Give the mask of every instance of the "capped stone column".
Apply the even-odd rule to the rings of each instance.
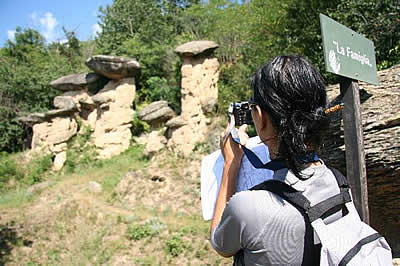
[[[92,70],[97,73],[111,79],[99,92],[91,97],[92,102],[96,105],[96,117],[95,126],[91,138],[96,148],[99,158],[109,158],[122,152],[129,148],[131,137],[131,133],[130,129],[132,125],[133,115],[132,105],[136,94],[135,76],[140,70],[140,64],[135,60],[131,58],[114,56],[97,55],[91,57],[86,61],[86,65]]]
[[[194,41],[186,43],[176,48],[175,52],[183,58],[183,64],[181,70],[182,75],[181,86],[181,104],[182,112],[179,119],[183,122],[181,127],[168,127],[170,137],[168,146],[181,152],[185,155],[189,155],[197,143],[203,143],[208,132],[208,120],[204,114],[211,112],[218,99],[218,89],[217,84],[219,76],[219,62],[213,55],[213,51],[219,47],[214,41]]]

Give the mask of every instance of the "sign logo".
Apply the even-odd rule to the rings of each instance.
[[[334,50],[330,50],[329,55],[329,60],[328,58],[330,66],[336,75],[337,74],[338,74],[340,70],[340,67],[339,58],[336,58],[336,54],[335,54]]]

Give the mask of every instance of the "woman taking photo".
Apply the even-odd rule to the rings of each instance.
[[[328,101],[324,81],[320,74],[310,62],[299,56],[278,56],[260,68],[255,74],[252,82],[253,96],[251,100],[252,116],[256,131],[262,142],[268,146],[271,159],[283,161],[285,166],[275,171],[272,179],[282,181],[299,191],[314,204],[340,192],[334,175],[316,155],[319,147],[322,132],[327,125],[326,112]],[[224,167],[222,181],[211,225],[211,244],[218,253],[225,257],[235,256],[235,263],[249,265],[311,265],[319,262],[319,251],[308,244],[307,238],[313,237],[305,233],[307,225],[301,213],[293,206],[277,195],[265,190],[243,191],[235,194],[236,182],[243,154],[243,148],[228,135],[221,143],[221,148],[224,158]],[[247,137],[245,131],[247,127],[243,126],[239,129],[239,135],[243,146]],[[326,218],[327,223],[339,217],[337,213]]]

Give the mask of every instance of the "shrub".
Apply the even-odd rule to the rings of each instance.
[[[17,164],[15,160],[10,157],[8,153],[4,152],[0,152],[0,190],[4,189],[7,185],[10,179],[15,179],[19,180],[23,178],[24,177],[24,173],[17,166]]]
[[[165,225],[161,223],[158,219],[154,219],[149,221],[142,225],[129,225],[127,229],[126,235],[128,239],[133,240],[139,240],[147,237],[151,237],[160,233],[165,227]]]
[[[168,101],[169,105],[178,113],[180,113],[181,106],[180,105],[180,89],[177,87],[169,87],[167,79],[158,77],[150,77],[146,82],[146,88],[147,100],[150,102],[162,100]]]
[[[251,73],[249,68],[242,64],[238,64],[236,65],[226,66],[222,66],[220,72],[220,76],[218,84],[218,110],[220,114],[226,114],[230,103],[235,101],[245,101],[249,99],[251,95],[250,82],[249,78]]]
[[[28,183],[28,184],[32,184],[40,182],[42,180],[42,176],[45,172],[51,168],[53,162],[51,153],[47,155],[43,156],[35,159],[30,162],[27,168],[27,175],[26,179]]]
[[[44,175],[51,167],[53,163],[53,159],[51,154],[46,155],[37,157],[31,160],[27,165],[23,166],[18,164],[16,160],[3,151],[0,155],[0,191],[6,188],[7,184],[11,179],[21,184],[26,184],[30,185],[42,181]]]
[[[79,167],[87,167],[96,163],[101,164],[103,163],[97,159],[98,154],[94,147],[89,142],[92,132],[90,127],[84,127],[84,133],[74,136],[74,138],[69,141],[68,145],[67,154],[67,158],[65,162],[64,167],[67,172],[72,173]]]
[[[166,252],[174,257],[176,257],[183,252],[186,246],[181,236],[182,235],[174,235],[169,239],[165,241],[165,248]]]
[[[138,118],[137,112],[134,112],[131,130],[132,136],[140,136],[140,134],[144,133],[149,131],[150,127],[147,123],[143,121]]]
[[[211,147],[209,143],[203,142],[199,142],[195,143],[195,145],[193,149],[194,152],[198,152],[202,154],[207,154],[211,152]]]

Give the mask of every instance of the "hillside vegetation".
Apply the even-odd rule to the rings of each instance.
[[[221,46],[215,51],[220,66],[218,107],[211,116],[219,124],[217,117],[225,114],[229,102],[249,99],[249,79],[256,68],[277,54],[300,54],[306,56],[321,70],[329,84],[337,81],[335,77],[324,72],[322,45],[318,13],[324,13],[374,41],[378,70],[400,63],[400,2],[395,0],[247,0],[240,1],[218,0],[114,0],[112,5],[99,9],[99,20],[102,32],[95,40],[81,41],[76,38],[77,33],[64,28],[67,43],[48,43],[35,29],[17,27],[14,41],[9,40],[0,51],[0,209],[0,265],[231,265],[233,261],[218,256],[209,244],[209,222],[203,221],[201,214],[200,189],[200,165],[202,156],[212,151],[207,143],[200,143],[189,159],[165,150],[150,159],[144,153],[144,148],[133,141],[131,147],[121,155],[102,161],[96,160],[96,153],[89,149],[81,149],[72,142],[85,142],[80,135],[72,141],[64,168],[59,172],[51,171],[52,157],[38,154],[27,161],[24,150],[29,148],[30,129],[16,120],[19,115],[52,109],[52,98],[62,93],[48,85],[51,81],[64,75],[90,71],[83,62],[91,56],[98,54],[134,57],[143,67],[136,80],[137,90],[134,106],[136,110],[156,100],[166,100],[179,115],[180,103],[181,60],[173,51],[179,45],[192,40],[213,40]],[[131,131],[135,137],[150,127],[135,116]]]
[[[173,52],[177,46],[192,40],[213,40],[220,45],[216,55],[221,64],[219,84],[218,113],[223,114],[231,101],[247,99],[249,95],[249,78],[256,68],[275,55],[297,53],[307,57],[322,71],[328,82],[337,82],[333,75],[325,73],[318,13],[323,13],[374,41],[378,70],[400,63],[400,2],[395,0],[335,0],[329,1],[311,0],[248,0],[244,1],[214,0],[205,1],[195,0],[114,0],[112,5],[99,8],[99,23],[103,32],[94,40],[82,42],[76,38],[77,33],[63,27],[67,43],[47,43],[37,30],[17,27],[14,41],[8,40],[0,51],[0,151],[12,152],[20,151],[29,146],[28,140],[29,130],[14,118],[23,113],[45,111],[52,108],[52,98],[62,93],[49,86],[49,82],[64,75],[90,71],[84,64],[85,60],[95,54],[126,56],[134,58],[141,64],[141,74],[136,80],[137,89],[136,106],[139,107],[160,99],[166,100],[179,114],[180,108],[180,73],[181,59]]]
[[[60,173],[47,172],[47,177],[36,185],[27,187],[21,184],[11,191],[2,193],[0,197],[0,207],[2,211],[0,218],[0,264],[15,265],[231,265],[231,260],[220,257],[212,249],[208,241],[209,235],[209,221],[203,221],[201,213],[199,171],[202,154],[198,152],[194,154],[191,160],[178,157],[167,150],[150,160],[143,155],[143,146],[133,145],[130,149],[122,154],[99,164],[93,163]],[[101,192],[90,187],[94,181],[101,186]]]

